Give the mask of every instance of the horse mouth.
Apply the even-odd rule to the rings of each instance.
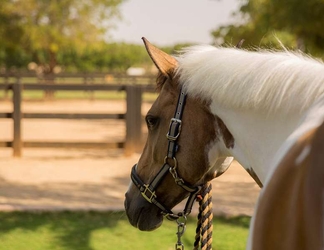
[[[138,229],[142,231],[152,231],[156,229],[162,225],[163,219],[163,215],[162,215],[160,210],[152,204],[148,203],[142,196],[138,197],[138,199],[130,199],[126,192],[124,204],[126,213],[129,221],[131,225]]]
[[[147,215],[148,214],[142,211],[141,211],[138,218],[136,227],[140,230],[143,231],[152,231],[158,228],[162,225],[163,219],[162,215],[161,218],[161,219],[156,222],[153,222],[153,220],[148,219]]]

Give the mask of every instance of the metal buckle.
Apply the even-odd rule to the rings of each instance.
[[[156,198],[156,196],[155,191],[151,191],[151,189],[149,189],[149,185],[148,184],[144,184],[144,188],[145,187],[144,191],[141,192],[142,196],[150,203],[152,203],[152,199],[155,198]],[[147,190],[149,192],[150,198],[147,194]]]
[[[177,139],[179,136],[181,131],[182,121],[179,119],[175,118],[171,118],[169,127],[171,127],[172,123],[175,122],[173,123],[178,123],[179,125],[178,130],[178,134],[174,136],[171,136],[169,132],[170,132],[170,129],[166,135],[167,139],[173,141],[177,140]]]

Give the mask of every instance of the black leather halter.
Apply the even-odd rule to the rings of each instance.
[[[182,120],[181,120],[186,99],[186,95],[181,88],[178,100],[176,111],[174,116],[170,122],[169,130],[166,136],[168,140],[168,148],[166,157],[165,157],[163,166],[154,178],[149,184],[145,184],[138,175],[136,171],[137,169],[137,164],[134,165],[131,172],[131,178],[134,184],[140,191],[143,197],[150,203],[152,203],[162,210],[162,214],[164,214],[167,218],[171,220],[175,220],[181,217],[186,216],[191,212],[193,204],[198,193],[201,189],[202,186],[198,186],[194,187],[185,182],[177,173],[177,164],[176,153],[178,150],[179,145],[177,144],[177,140],[181,132]],[[168,172],[171,174],[177,184],[185,190],[190,193],[189,197],[187,201],[184,209],[182,213],[175,214],[158,201],[156,193],[155,194],[156,189]],[[172,165],[168,164],[173,161]]]

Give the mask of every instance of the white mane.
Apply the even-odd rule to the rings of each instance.
[[[239,49],[231,48],[218,48],[210,46],[193,46],[183,51],[183,54],[177,57],[179,63],[178,74],[185,90],[191,95],[197,96],[202,98],[215,100],[226,107],[233,107],[237,109],[252,109],[267,113],[280,112],[301,112],[308,108],[315,101],[324,94],[324,64],[299,53],[285,52],[272,52],[268,51],[250,52]]]

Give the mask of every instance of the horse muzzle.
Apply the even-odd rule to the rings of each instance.
[[[163,216],[159,208],[152,204],[147,202],[138,190],[133,184],[126,193],[125,198],[124,204],[126,213],[129,221],[131,225],[137,228],[142,231],[151,231],[158,228],[162,224],[163,220]]]

